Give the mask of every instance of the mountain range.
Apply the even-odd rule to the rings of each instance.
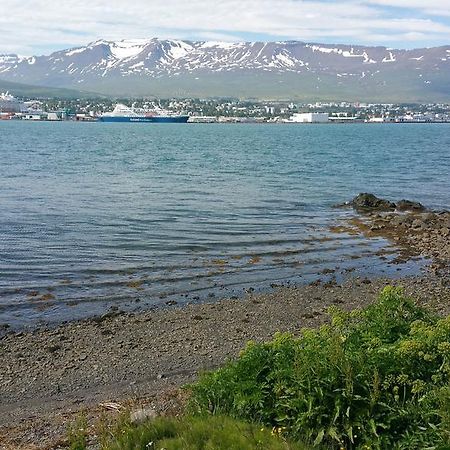
[[[352,45],[337,45],[306,43],[297,41],[275,42],[242,42],[238,43],[172,40],[148,39],[111,41],[100,40],[85,46],[58,51],[49,55],[25,57],[12,54],[0,55],[0,81],[55,88],[71,89],[119,97],[153,96],[158,97],[230,97],[255,99],[331,100],[399,102],[444,102],[450,100],[450,46],[406,50]]]

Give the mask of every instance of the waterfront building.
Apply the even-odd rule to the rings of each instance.
[[[191,116],[188,122],[191,123],[216,123],[218,120],[219,119],[215,116]]]
[[[314,113],[311,112],[307,113],[294,113],[287,122],[300,123],[325,123],[329,122],[329,117],[328,113]]]

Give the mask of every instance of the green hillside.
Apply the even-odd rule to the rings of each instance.
[[[89,82],[89,89],[107,95],[118,92],[125,97],[136,97],[153,96],[163,98],[197,98],[228,97],[244,99],[309,101],[360,101],[390,103],[407,102],[415,103],[440,102],[450,101],[450,82],[438,73],[434,75],[429,84],[416,79],[409,74],[401,71],[383,79],[375,77],[357,78],[344,78],[337,82],[335,76],[323,73],[319,80],[316,74],[306,73],[301,74],[289,73],[259,73],[243,71],[237,71],[233,73],[209,73],[185,74],[175,77],[168,76],[157,78],[149,78],[140,76],[128,77],[126,84],[120,76]]]
[[[75,98],[89,98],[103,96],[105,96],[100,94],[75,90],[76,89],[56,88],[30,85],[1,80],[0,78],[0,92],[8,92],[13,95],[18,97],[41,98],[64,98],[68,99]]]

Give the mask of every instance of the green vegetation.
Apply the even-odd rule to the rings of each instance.
[[[20,97],[35,98],[39,99],[46,98],[75,99],[98,97],[100,96],[91,92],[84,92],[73,89],[57,88],[31,85],[6,81],[0,79],[0,93],[8,91],[15,96]]]
[[[235,70],[237,71],[182,73],[176,77],[165,76],[157,77],[144,77],[138,74],[127,76],[125,80],[121,77],[90,78],[82,84],[87,90],[108,96],[135,97],[182,98],[230,98],[268,100],[287,100],[311,102],[322,101],[344,101],[378,103],[395,103],[402,102],[421,103],[444,102],[450,101],[448,71],[428,71],[422,75],[431,83],[427,84],[412,71],[386,71],[381,75],[361,78],[352,76],[337,78],[336,74],[321,71],[319,79],[315,71],[305,71],[301,73],[287,72]],[[68,82],[67,87],[78,88],[80,83]]]
[[[236,361],[231,361],[219,370],[202,375],[198,382],[189,387],[191,394],[188,415],[181,419],[160,418],[136,426],[125,419],[107,429],[101,448],[105,450],[149,449],[298,449],[383,450],[387,449],[450,450],[450,317],[440,319],[425,309],[417,306],[397,288],[388,287],[381,293],[378,302],[362,310],[347,312],[334,308],[330,309],[331,323],[315,330],[303,330],[299,338],[289,334],[277,334],[272,342],[261,344],[249,343]],[[76,425],[72,434],[72,449],[85,449],[85,425]]]
[[[250,424],[227,417],[207,417],[159,418],[140,425],[133,425],[127,421],[121,422],[114,431],[104,435],[100,448],[104,450],[222,450],[308,450],[305,446],[295,443],[290,443],[279,434],[276,430],[268,429],[256,424]],[[79,447],[72,445],[71,449],[85,449],[85,446]]]
[[[385,288],[377,303],[365,309],[346,313],[335,308],[331,311],[332,323],[317,330],[305,330],[299,339],[287,334],[278,334],[272,342],[264,344],[249,343],[237,361],[228,363],[223,369],[205,375],[192,388],[192,407],[195,413],[226,415],[284,429],[291,438],[335,448],[356,449],[450,449],[450,318],[438,319],[406,298],[400,289]]]
[[[68,438],[70,443],[69,450],[82,450],[86,449],[88,440],[88,426],[86,417],[83,415],[78,418],[76,422],[69,427],[68,434]]]

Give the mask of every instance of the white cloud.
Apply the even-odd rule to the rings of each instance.
[[[100,38],[108,39],[162,37],[193,39],[238,40],[251,38],[255,36],[267,39],[296,39],[312,41],[337,39],[354,43],[368,43],[368,37],[376,38],[377,42],[371,43],[412,41],[421,44],[433,39],[445,43],[450,42],[450,26],[448,20],[443,20],[450,10],[450,0],[431,0],[422,3],[417,0],[345,0],[332,2],[317,0],[189,0],[136,0],[129,2],[122,0],[61,0],[57,3],[46,0],[0,0],[0,52],[14,51],[27,54],[87,43]],[[386,6],[396,7],[395,12],[384,10]],[[402,8],[409,13],[401,14]],[[435,15],[426,17],[427,12]]]
[[[368,4],[392,7],[398,8],[413,9],[417,10],[424,14],[439,16],[450,16],[450,0],[429,0],[425,1],[417,0],[367,0]]]

